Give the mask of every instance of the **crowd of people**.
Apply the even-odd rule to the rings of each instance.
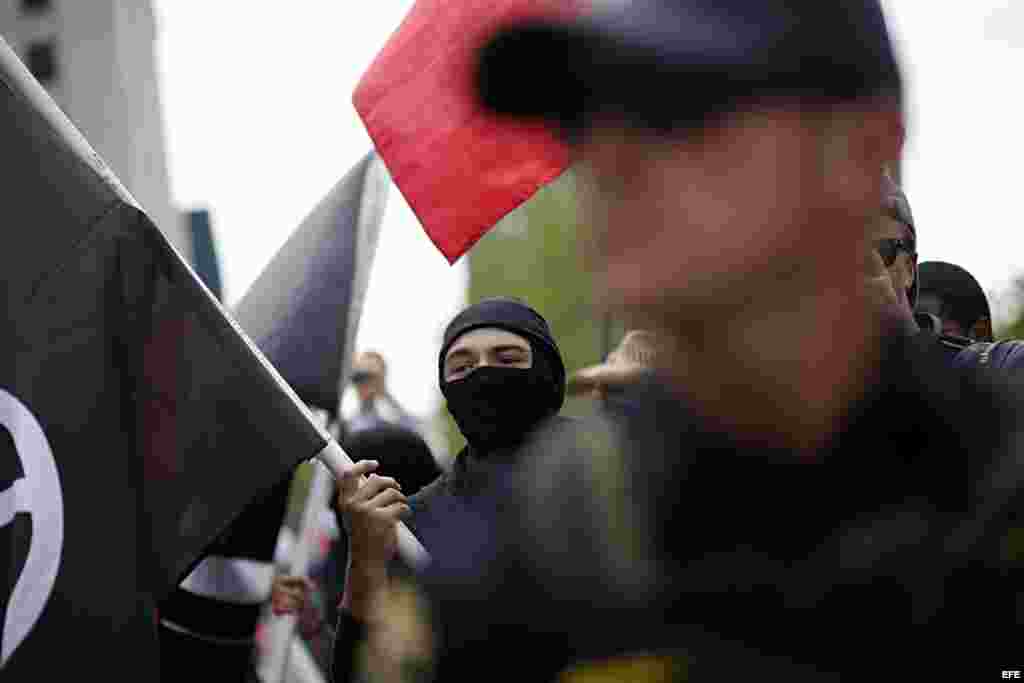
[[[975,279],[953,263],[918,263],[919,228],[893,173],[903,142],[903,83],[878,2],[664,2],[622,3],[575,23],[532,23],[505,27],[481,50],[477,85],[482,103],[500,115],[550,123],[572,148],[600,299],[633,329],[605,362],[570,375],[548,322],[526,302],[504,297],[474,303],[450,321],[438,357],[438,385],[467,444],[448,471],[435,470],[411,428],[370,421],[345,438],[355,464],[338,483],[335,504],[346,538],[343,568],[334,574],[333,680],[468,680],[501,675],[520,680],[897,680],[924,672],[947,680],[980,680],[1023,663],[1022,501],[1021,392],[1013,372],[1024,365],[1020,342],[994,340],[989,305]],[[406,523],[432,556],[427,569],[413,572],[396,555],[396,523]],[[602,407],[592,418],[570,419],[558,415],[567,393],[593,397]],[[275,587],[281,611],[302,609],[307,591],[281,580]],[[361,392],[387,372],[379,355],[353,376]],[[531,80],[519,76],[529,65],[545,65]]]

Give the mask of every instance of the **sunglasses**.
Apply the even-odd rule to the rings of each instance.
[[[888,238],[876,240],[875,247],[883,262],[886,267],[890,267],[895,261],[898,254],[903,251],[910,255],[914,254],[914,245],[912,241],[905,239]]]
[[[366,382],[376,376],[374,374],[364,370],[355,370],[351,376],[351,380],[353,384],[362,384]]]

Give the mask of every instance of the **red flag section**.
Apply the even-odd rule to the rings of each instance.
[[[473,94],[475,52],[502,24],[529,19],[572,17],[579,12],[580,0],[419,0],[364,75],[354,93],[353,102],[391,175],[434,243],[452,264],[501,218],[563,172],[568,165],[568,153],[545,126],[500,119],[482,108]]]

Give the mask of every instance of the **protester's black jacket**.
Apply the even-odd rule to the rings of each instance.
[[[480,496],[489,496],[502,486],[494,480],[518,471],[523,452],[533,451],[532,440],[551,429],[559,431],[578,429],[579,420],[556,415],[545,420],[533,434],[526,434],[520,445],[482,454],[467,446],[456,456],[451,468],[410,498],[411,515],[403,521],[430,553],[433,545],[450,532],[445,526],[455,520],[459,527],[468,523],[462,514],[464,510],[473,511],[484,505],[502,504],[479,502]],[[338,683],[355,680],[357,675],[354,659],[366,635],[366,626],[343,611],[339,616],[332,656],[332,680]],[[397,559],[392,571],[412,581],[417,578]]]
[[[1024,473],[1021,456],[1021,393],[977,372],[953,370],[931,344],[901,336],[887,339],[877,376],[828,445],[810,458],[737,440],[695,418],[685,399],[655,382],[646,383],[614,410],[624,416],[608,434],[553,434],[540,453],[524,459],[526,471],[496,480],[501,490],[479,501],[503,500],[502,506],[481,505],[466,525],[452,519],[442,540],[431,548],[436,562],[427,582],[439,615],[439,681],[469,680],[499,661],[502,674],[520,680],[550,680],[570,663],[647,652],[673,655],[693,681],[766,680],[903,680],[910,675],[946,680],[983,680],[1024,665],[1021,490]]]

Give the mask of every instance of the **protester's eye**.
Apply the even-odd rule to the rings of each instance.
[[[524,362],[527,360],[526,356],[521,352],[506,352],[498,355],[498,361],[503,364],[516,364]]]
[[[472,365],[468,363],[461,363],[449,369],[449,378],[455,378],[460,377],[468,373],[472,369]]]

